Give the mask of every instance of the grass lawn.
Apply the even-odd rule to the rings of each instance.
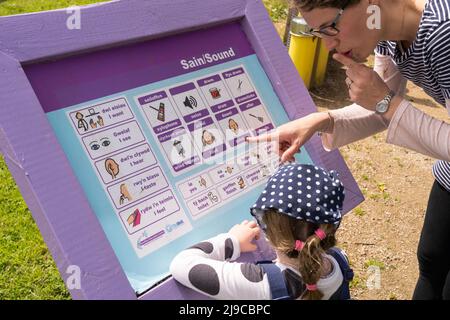
[[[24,201],[2,157],[0,157],[0,299],[69,299],[69,294],[65,287],[54,262]]]
[[[55,264],[24,201],[8,169],[2,156],[0,154],[0,300],[5,299],[70,299],[70,296],[60,276]],[[102,0],[0,0],[0,16],[19,14],[61,8],[66,8],[72,5],[84,5],[99,2],[106,2]],[[287,11],[283,0],[263,0],[271,17],[275,22],[284,19]]]

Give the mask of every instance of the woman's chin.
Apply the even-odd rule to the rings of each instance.
[[[370,54],[366,55],[361,55],[353,53],[353,58],[352,58],[355,62],[359,63],[363,63],[367,62],[368,57],[369,59]]]

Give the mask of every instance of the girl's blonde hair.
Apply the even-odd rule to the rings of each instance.
[[[327,250],[336,245],[335,233],[336,227],[331,224],[316,224],[302,220],[293,218],[281,213],[276,210],[267,210],[262,217],[263,222],[266,226],[265,234],[273,246],[278,251],[283,253],[290,258],[298,258],[299,271],[302,277],[304,284],[313,285],[317,284],[321,276],[323,269],[323,262],[322,264],[323,255]],[[311,291],[307,290],[300,298],[304,300],[320,300],[324,295],[318,290]],[[314,233],[319,227],[326,233],[326,238],[322,240]],[[294,248],[297,240],[303,241],[305,244],[302,250],[298,251]]]

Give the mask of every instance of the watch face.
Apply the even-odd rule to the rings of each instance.
[[[388,110],[389,104],[388,102],[384,101],[380,102],[376,105],[376,112],[380,113],[384,113]]]

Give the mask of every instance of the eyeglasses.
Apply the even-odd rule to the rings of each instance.
[[[308,33],[314,36],[322,38],[324,35],[332,37],[337,35],[340,31],[336,26],[344,11],[346,7],[347,7],[351,0],[348,0],[345,4],[339,11],[337,15],[334,20],[330,24],[317,29],[315,29],[311,28]]]

